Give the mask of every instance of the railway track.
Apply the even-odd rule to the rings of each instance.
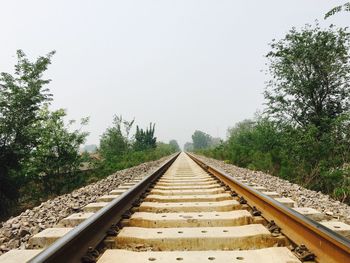
[[[290,208],[292,200],[279,198],[272,192],[261,193],[265,190],[256,186],[248,186],[249,182],[243,182],[205,164],[193,156],[183,153],[173,157],[151,175],[120,186],[94,203],[88,205],[80,212],[63,219],[57,227],[44,230],[30,239],[30,249],[11,251],[0,257],[0,262],[97,262],[101,263],[124,262],[144,263],[151,262],[277,262],[295,263],[300,262],[350,262],[350,240],[327,227],[309,218],[317,219],[318,214],[307,209],[299,210]]]

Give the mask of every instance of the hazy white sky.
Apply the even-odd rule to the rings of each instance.
[[[111,123],[113,114],[123,115],[127,119],[135,118],[137,123],[144,127],[151,121],[156,123],[157,139],[164,141],[176,138],[181,145],[190,140],[195,128],[216,136],[226,137],[226,129],[242,119],[252,117],[257,109],[263,109],[263,93],[265,77],[261,70],[265,68],[264,64],[269,42],[274,38],[281,38],[293,26],[299,27],[318,19],[323,26],[332,23],[341,26],[350,26],[350,13],[341,13],[325,21],[323,17],[328,10],[344,1],[308,0],[273,1],[177,0],[102,1],[34,0],[0,0],[0,72],[11,72],[15,61],[15,50],[22,49],[33,59],[52,50],[57,50],[47,74],[53,80],[49,86],[54,96],[53,108],[66,108],[70,119],[77,119],[90,115],[90,125],[86,128],[90,133],[87,143],[98,143],[99,137]]]

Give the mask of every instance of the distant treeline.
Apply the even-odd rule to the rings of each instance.
[[[22,50],[17,50],[18,61],[13,75],[6,73],[0,73],[0,221],[25,209],[32,207],[49,198],[71,191],[76,188],[104,177],[115,171],[139,164],[146,161],[158,159],[163,156],[179,151],[178,143],[173,140],[168,144],[157,142],[155,135],[155,124],[151,125],[145,130],[137,126],[136,133],[131,137],[129,133],[134,121],[130,122],[125,121],[120,117],[115,117],[112,127],[108,128],[101,138],[100,147],[92,155],[86,152],[81,155],[80,150],[88,134],[78,129],[72,130],[71,126],[75,121],[65,122],[66,112],[62,109],[52,111],[48,108],[53,98],[46,86],[51,80],[43,79],[43,75],[50,63],[54,52],[38,58],[35,62],[30,62]],[[88,118],[82,118],[81,127],[88,123]]]
[[[271,42],[271,51],[267,54],[268,62],[268,72],[271,77],[264,92],[266,108],[262,114],[258,114],[255,118],[237,123],[234,127],[228,130],[228,139],[217,146],[201,148],[197,147],[193,137],[193,150],[208,156],[226,161],[239,166],[267,172],[317,191],[321,191],[343,202],[350,203],[350,49],[350,35],[346,29],[332,26],[327,29],[321,29],[316,23],[316,27],[308,25],[300,30],[294,28],[281,40]],[[192,144],[186,144],[187,149]]]
[[[184,148],[185,151],[196,151],[198,150],[212,148],[220,144],[221,143],[221,139],[219,138],[215,138],[208,134],[202,131],[198,130],[197,130],[193,133],[192,138],[192,142],[189,142],[185,143]]]

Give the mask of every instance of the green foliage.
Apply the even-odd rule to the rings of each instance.
[[[134,120],[130,121],[123,120],[122,116],[115,115],[113,121],[113,126],[107,129],[101,138],[100,143],[100,147],[99,151],[102,157],[108,162],[113,162],[128,152],[131,146],[129,138],[130,131],[134,123]]]
[[[0,161],[1,164],[0,169],[0,217],[7,213],[8,209],[19,197],[19,183],[13,176],[21,169],[21,163],[24,159],[28,158],[32,150],[37,146],[41,135],[37,125],[40,121],[40,108],[51,99],[51,95],[44,86],[51,81],[48,79],[43,79],[43,73],[51,62],[51,58],[54,53],[53,51],[46,56],[40,57],[34,62],[30,62],[26,57],[23,51],[17,50],[17,57],[18,61],[15,67],[14,75],[4,72],[0,74]]]
[[[348,2],[342,5],[337,6],[331,9],[331,10],[326,13],[324,19],[326,19],[342,11],[350,12],[350,2]]]
[[[350,168],[345,166],[342,167],[328,171],[327,171],[321,174],[321,178],[318,185],[316,185],[315,190],[321,190],[326,189],[325,191],[330,193],[337,199],[343,202],[348,202],[349,204],[350,188]]]
[[[94,174],[97,178],[102,178],[109,175],[114,172],[134,166],[138,165],[142,163],[159,159],[164,156],[170,155],[170,154],[174,153],[172,147],[168,145],[164,146],[159,143],[155,149],[150,149],[143,151],[130,151],[121,156],[113,162],[109,162],[105,160],[97,164],[97,168]]]
[[[159,159],[162,157],[172,154],[175,152],[173,147],[171,145],[159,142],[158,141],[155,148],[149,149],[142,151],[131,151],[126,154],[117,162],[113,164],[109,164],[109,174],[110,172],[114,172],[118,170],[125,169],[142,163]]]
[[[75,176],[79,170],[82,159],[79,150],[80,145],[84,143],[87,133],[76,130],[70,132],[70,126],[66,127],[63,119],[67,116],[63,109],[51,112],[45,106],[40,113],[40,118],[42,120],[38,123],[41,134],[36,147],[32,150],[30,158],[23,163],[22,173],[28,178],[37,182],[40,187],[40,192],[46,195],[52,194],[57,195],[65,192],[66,188],[70,189],[70,186],[75,186],[79,184],[79,179]],[[85,125],[88,119],[82,119],[81,125]],[[72,120],[70,124],[75,123]]]
[[[112,128],[108,128],[101,138],[99,153],[101,154],[102,160],[96,163],[96,170],[99,170],[95,174],[96,177],[101,178],[113,172],[140,164],[140,163],[158,159],[166,155],[170,155],[178,150],[175,146],[176,141],[172,139],[172,144],[157,143],[155,136],[154,138],[155,128],[155,124],[151,124],[146,130],[140,129],[137,125],[135,135],[130,136],[130,131],[135,121],[125,121],[121,116],[114,119]]]
[[[186,143],[184,147],[190,149],[187,151],[195,150],[193,151],[198,151],[210,148],[212,148],[220,144],[221,143],[221,139],[219,138],[214,138],[210,135],[198,130],[196,130],[192,136],[192,143]]]
[[[205,155],[217,159],[226,160],[236,165],[254,170],[261,170],[318,191],[322,191],[334,197],[345,202],[350,202],[350,191],[349,168],[342,168],[344,163],[349,163],[350,155],[350,124],[349,120],[340,119],[333,125],[330,133],[324,134],[319,138],[319,132],[315,126],[310,126],[306,128],[297,128],[290,126],[282,126],[278,123],[265,118],[258,118],[255,120],[246,120],[238,124],[233,128],[229,130],[229,136],[227,141],[218,146],[213,149],[207,149],[199,152]]]
[[[194,150],[198,150],[203,149],[210,147],[212,138],[211,137],[210,135],[198,130],[196,130],[192,136],[193,146]]]
[[[79,166],[82,160],[79,154],[79,149],[87,134],[77,130],[70,132],[64,123],[65,111],[61,110],[50,112],[48,108],[52,96],[46,86],[51,80],[42,78],[44,73],[51,62],[51,58],[55,52],[51,52],[47,55],[39,58],[33,62],[29,61],[23,51],[17,50],[17,57],[18,61],[15,67],[14,75],[7,73],[0,74],[0,170],[0,218],[4,218],[12,213],[18,212],[22,209],[34,205],[50,196],[66,192],[81,184],[83,180],[80,171]],[[88,119],[83,119],[82,124],[86,123]]]
[[[255,170],[263,170],[272,172],[274,169],[273,160],[278,163],[279,159],[278,156],[280,149],[279,147],[280,143],[280,139],[276,125],[262,118],[255,121],[247,120],[239,123],[233,128],[229,130],[228,148],[231,149],[229,159],[234,163],[244,167],[248,167]]]
[[[154,136],[155,128],[155,124],[150,123],[150,127],[145,130],[139,128],[139,126],[136,127],[135,141],[134,146],[133,146],[136,151],[142,151],[156,148],[156,142],[157,138],[155,137]]]
[[[285,38],[279,41],[274,41],[271,45],[272,51],[268,53],[269,65],[269,72],[272,77],[264,96],[267,100],[267,111],[269,115],[274,117],[280,121],[289,122],[294,125],[304,127],[311,125],[316,126],[320,132],[328,132],[332,121],[344,113],[348,112],[350,107],[350,61],[349,57],[350,35],[344,28],[334,29],[333,26],[326,30],[321,29],[318,24],[314,28],[309,25],[299,31],[294,28],[287,34]]]

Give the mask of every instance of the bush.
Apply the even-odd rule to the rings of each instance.
[[[267,119],[261,118],[254,120],[246,120],[238,124],[233,128],[229,130],[229,139],[214,149],[201,150],[199,153],[216,159],[227,160],[231,163],[236,165],[254,170],[260,170],[304,186],[313,190],[320,191],[330,195],[335,198],[344,202],[349,203],[350,189],[350,168],[345,164],[349,162],[350,157],[349,140],[349,119],[342,115],[341,119],[336,120],[332,124],[330,133],[322,133],[321,137],[316,126],[310,125],[306,128],[294,128],[290,126],[281,126]]]

